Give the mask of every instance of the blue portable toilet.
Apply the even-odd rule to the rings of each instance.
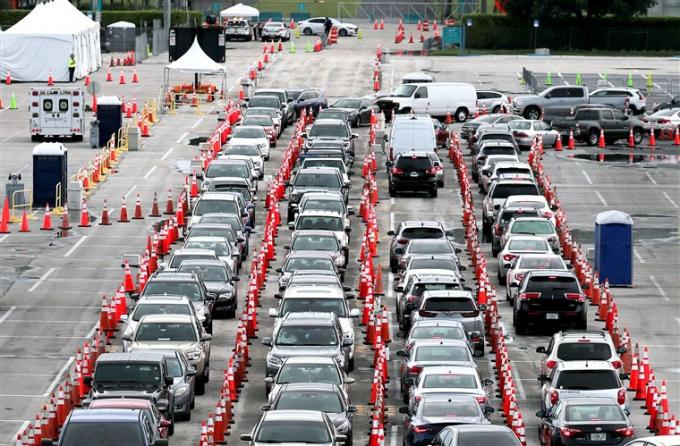
[[[633,221],[630,215],[620,211],[612,210],[603,212],[598,214],[595,221],[595,270],[599,275],[599,279],[602,284],[607,279],[610,285],[617,286],[633,286]]]
[[[33,152],[33,208],[44,208],[47,204],[52,208],[59,206],[64,206],[67,202],[68,170],[68,150],[63,144],[56,142],[44,142],[34,147]]]

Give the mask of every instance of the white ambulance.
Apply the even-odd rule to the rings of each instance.
[[[84,92],[81,88],[48,86],[49,87],[32,88],[30,92],[29,105],[31,141],[40,141],[47,138],[57,138],[70,137],[74,141],[82,141],[84,129]]]

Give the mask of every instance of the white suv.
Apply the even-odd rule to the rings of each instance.
[[[592,331],[560,331],[554,334],[547,348],[542,346],[537,347],[536,352],[543,354],[539,374],[547,376],[560,362],[575,361],[605,361],[610,363],[614,369],[621,370],[622,362],[619,354],[626,353],[626,348],[622,347],[617,350],[609,333],[605,331],[590,330]]]

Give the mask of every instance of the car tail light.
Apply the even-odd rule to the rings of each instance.
[[[432,168],[427,169],[426,174],[432,176],[436,175],[436,170],[433,166]]]
[[[418,402],[423,398],[419,395],[418,395],[414,397],[414,401],[417,402]]]
[[[427,427],[421,426],[414,426],[413,430],[414,430],[415,433],[423,433],[428,431]]]
[[[486,396],[480,395],[478,395],[475,397],[478,403],[482,404],[486,403],[487,399]]]
[[[412,303],[416,301],[417,297],[414,295],[408,295],[406,298],[407,303]]]
[[[584,296],[580,293],[564,293],[564,297],[568,300],[578,301],[579,302],[583,302],[584,300]]]
[[[503,259],[508,262],[513,260],[516,256],[517,255],[511,254],[505,254],[504,256],[503,254]]]
[[[614,368],[618,369],[622,367],[622,361],[618,360],[615,360],[611,362],[611,363]]]
[[[553,217],[553,213],[550,211],[545,211],[543,214],[544,217],[547,218],[551,218]]]
[[[77,90],[74,90],[73,92],[73,96],[79,96],[80,94],[81,93]]]
[[[546,361],[546,367],[550,369],[553,369],[557,364],[557,362],[553,360],[550,360]]]
[[[517,282],[521,282],[522,278],[523,280],[524,274],[525,273],[520,273],[522,274],[516,274],[514,278]]]
[[[582,430],[573,428],[563,427],[564,428],[560,428],[560,432],[563,437],[567,438],[571,438],[576,436],[582,432]]]
[[[401,239],[397,239],[397,243],[402,244],[407,244],[409,240],[404,238],[399,238]]]
[[[614,431],[614,435],[624,437],[629,437],[634,435],[634,428],[629,426],[630,427],[619,428]]]
[[[419,310],[419,315],[423,317],[433,317],[437,314],[435,312],[424,310]]]
[[[514,132],[514,136],[517,137],[529,137],[529,135],[527,133],[523,132]]]
[[[550,401],[551,405],[555,405],[559,400],[559,394],[557,390],[552,390],[550,394]]]
[[[395,167],[393,167],[392,170],[392,174],[395,175],[403,175],[404,172],[403,169]]]
[[[645,96],[639,91],[638,90],[637,94],[640,100],[645,100]]]
[[[536,299],[540,298],[541,294],[540,292],[530,292],[526,293],[521,293],[519,296],[520,299],[525,299],[529,300]]]
[[[410,366],[408,369],[410,374],[414,374],[415,375],[419,374],[422,370],[422,367],[420,366]]]
[[[670,120],[666,119],[660,119],[656,122],[658,122],[658,124],[666,124],[670,123]]]
[[[443,166],[435,166],[434,170],[437,171],[443,171]]]
[[[626,394],[624,389],[619,389],[617,395],[617,402],[619,405],[623,405],[625,403],[626,399]]]

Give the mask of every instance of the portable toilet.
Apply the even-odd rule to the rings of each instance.
[[[97,111],[97,120],[99,123],[99,147],[105,146],[109,139],[117,134],[118,131],[123,125],[122,101],[117,97],[113,96],[105,96],[98,98]]]
[[[110,46],[110,51],[115,52],[122,52],[133,51],[135,50],[136,28],[135,24],[124,21],[118,21],[107,26],[108,39]]]
[[[67,168],[68,164],[68,150],[63,144],[56,142],[45,142],[34,147],[33,152],[33,207],[38,208],[44,208],[47,204],[52,208],[66,204],[67,200],[68,172]]]
[[[595,221],[595,257],[594,261],[595,271],[598,272],[601,283],[608,279],[609,284],[615,286],[633,286],[633,221],[631,216],[621,211],[612,210],[603,212],[598,214]]]

